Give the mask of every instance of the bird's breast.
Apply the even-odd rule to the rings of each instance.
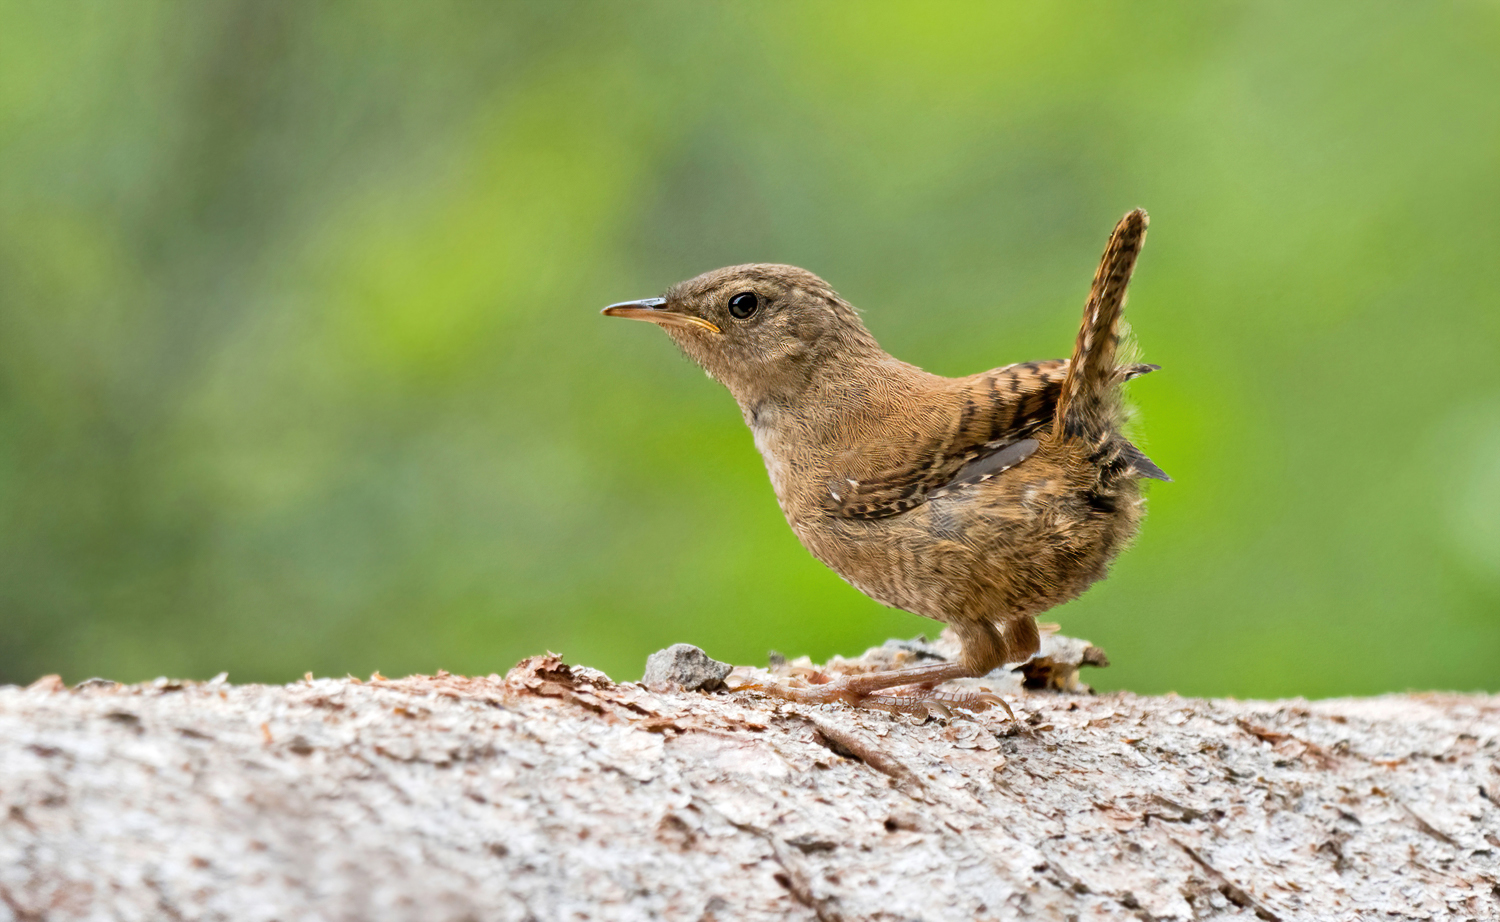
[[[765,463],[769,477],[776,495],[784,510],[786,506],[786,497],[791,477],[791,466],[780,450],[781,446],[775,433],[769,427],[762,425],[751,425],[755,444]]]
[[[796,426],[788,427],[786,418],[771,411],[763,410],[752,418],[746,413],[756,447],[762,457],[779,505],[790,525],[801,534],[801,528],[822,515],[823,507],[819,492],[828,479],[827,473],[819,473],[829,466],[821,461],[816,438],[810,438]]]
[[[804,485],[806,465],[798,462],[797,454],[784,438],[779,437],[774,431],[762,427],[753,429],[755,444],[761,455],[779,505],[790,524],[795,528],[804,517],[803,508],[805,504],[800,494]]]

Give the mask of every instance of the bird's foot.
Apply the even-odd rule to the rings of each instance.
[[[996,706],[1003,710],[1009,720],[1015,721],[1014,713],[1004,698],[997,694],[985,691],[942,692],[929,687],[914,687],[910,690],[871,695],[858,702],[856,706],[918,716],[927,716],[946,719],[953,716],[953,708],[979,713]]]
[[[972,677],[973,673],[958,663],[939,663],[919,667],[836,677],[828,681],[803,687],[770,682],[738,687],[735,691],[758,691],[783,700],[807,704],[845,703],[852,706],[920,716],[950,717],[954,708],[978,712],[999,705],[1013,721],[1014,714],[1006,701],[999,695],[984,691],[946,692],[936,690],[936,686],[951,679]]]

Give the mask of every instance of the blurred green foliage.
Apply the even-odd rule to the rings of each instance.
[[[1138,543],[1086,597],[1045,616],[1111,652],[1100,686],[1201,694],[1322,695],[1423,687],[1500,689],[1500,6],[1488,2],[1408,3],[583,3],[0,0],[0,681],[25,682],[45,672],[135,680],[163,674],[280,681],[311,672],[497,671],[546,648],[630,680],[653,648],[693,641],[720,658],[761,663],[768,647],[821,658],[938,626],[870,602],[806,555],[783,522],[734,403],[649,326],[600,319],[596,309],[723,264],[777,260],[810,267],[841,289],[892,353],[943,374],[1066,354],[1103,239],[1121,213],[1139,204],[1154,217],[1129,312],[1145,355],[1165,370],[1132,386],[1147,451],[1168,471]]]

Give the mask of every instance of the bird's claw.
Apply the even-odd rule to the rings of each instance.
[[[866,690],[859,687],[858,677],[840,677],[828,682],[808,687],[796,687],[774,682],[762,682],[735,687],[732,692],[757,691],[775,698],[803,704],[824,704],[843,703],[854,707],[940,719],[952,719],[956,709],[978,713],[996,706],[1002,709],[1011,721],[1015,720],[1014,713],[1005,698],[991,692],[944,692],[918,687],[910,691],[892,693],[877,689]]]

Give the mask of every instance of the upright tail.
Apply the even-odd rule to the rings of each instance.
[[[1122,410],[1117,386],[1121,379],[1116,368],[1126,290],[1146,235],[1148,216],[1143,209],[1136,209],[1123,217],[1112,232],[1090,289],[1079,332],[1057,404],[1053,432],[1068,438],[1100,440],[1120,426]]]

